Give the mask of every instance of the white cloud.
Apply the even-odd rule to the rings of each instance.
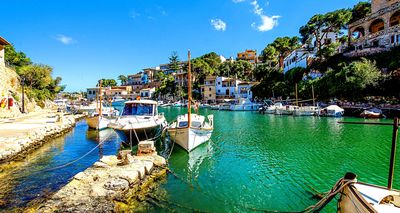
[[[225,31],[226,29],[226,23],[220,19],[212,19],[211,21],[211,25],[213,26],[215,30],[220,31]]]
[[[73,38],[66,36],[62,34],[58,34],[56,37],[56,41],[57,40],[62,43],[66,45],[68,45],[76,42],[75,41]]]
[[[263,10],[263,8],[258,4],[257,0],[255,0],[250,3],[253,7],[253,13],[261,18],[261,22],[258,26],[256,23],[252,23],[251,26],[261,32],[265,32],[271,30],[275,27],[278,26],[278,20],[280,17],[281,16],[273,15],[275,16],[270,16],[264,15]]]
[[[280,16],[271,16],[271,17],[264,15],[260,15],[261,21],[262,22],[261,24],[257,26],[257,29],[262,32],[268,31],[273,29],[276,26],[278,26],[278,18],[280,18]]]
[[[247,0],[231,0],[235,3],[240,3],[245,1]]]

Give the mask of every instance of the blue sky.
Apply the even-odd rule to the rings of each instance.
[[[79,91],[95,85],[99,78],[116,78],[121,74],[134,74],[144,68],[157,66],[162,63],[167,63],[172,51],[177,51],[181,60],[185,60],[187,50],[190,49],[194,57],[213,51],[226,57],[235,56],[237,52],[247,49],[255,49],[259,52],[278,36],[297,36],[299,27],[305,24],[313,14],[324,13],[338,9],[351,7],[360,1],[354,0],[232,0],[130,0],[38,0],[34,1],[22,0],[2,0],[2,12],[0,36],[13,43],[17,50],[25,52],[34,62],[48,64],[54,68],[53,76],[62,76],[62,83],[67,85],[66,91]]]

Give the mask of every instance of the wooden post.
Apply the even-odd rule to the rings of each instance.
[[[190,54],[190,49],[188,52],[188,128],[190,128],[191,124],[191,98],[192,94],[191,87],[191,64],[190,59],[191,55]]]
[[[397,117],[394,118],[393,126],[392,143],[390,159],[390,163],[388,181],[388,190],[392,190],[394,171],[394,165],[396,150],[396,146],[398,134],[398,129],[399,121]]]
[[[296,106],[298,106],[298,98],[297,87],[297,83],[295,83],[295,94],[296,102]]]
[[[314,89],[313,84],[312,86],[312,94],[313,102],[313,106],[315,106],[315,102]]]

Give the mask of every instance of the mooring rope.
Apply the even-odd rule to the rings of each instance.
[[[78,158],[75,159],[71,161],[61,165],[54,167],[46,169],[35,171],[30,173],[26,175],[23,175],[16,177],[19,178],[25,177],[40,173],[45,172],[53,171],[59,169],[69,166],[81,160],[90,154],[94,151],[100,146],[108,140],[110,136],[109,136],[104,139],[105,140],[99,141],[99,142],[96,146],[83,155]]]

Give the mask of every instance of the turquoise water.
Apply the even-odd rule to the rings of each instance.
[[[357,118],[329,118],[264,115],[253,112],[237,112],[202,110],[203,115],[214,114],[215,128],[211,141],[204,144],[188,154],[176,145],[173,150],[168,164],[174,174],[169,174],[166,182],[162,184],[156,192],[157,202],[151,204],[153,211],[166,211],[191,212],[195,211],[212,212],[292,211],[300,211],[317,202],[313,197],[313,189],[324,192],[330,189],[336,181],[349,171],[356,173],[360,181],[382,185],[386,185],[391,141],[391,127],[379,126],[338,124],[337,121],[365,121]],[[22,162],[17,163],[13,168],[1,168],[8,178],[0,178],[1,191],[0,200],[6,200],[6,209],[21,206],[44,196],[49,192],[55,191],[68,182],[69,178],[88,167],[103,155],[116,153],[119,145],[117,137],[112,131],[101,149],[97,149],[87,157],[68,167],[58,170],[40,173],[33,173],[39,169],[50,168],[77,158],[97,145],[96,134],[87,131],[87,125],[80,121],[73,132],[46,145]],[[184,113],[186,109],[174,108],[160,109],[170,122],[180,113]],[[394,188],[400,188],[399,171],[400,164],[396,164]],[[325,210],[330,212],[335,210],[333,203]],[[161,153],[167,156],[170,150],[163,150]],[[385,123],[393,120],[380,120]],[[15,178],[22,174],[26,177]]]

